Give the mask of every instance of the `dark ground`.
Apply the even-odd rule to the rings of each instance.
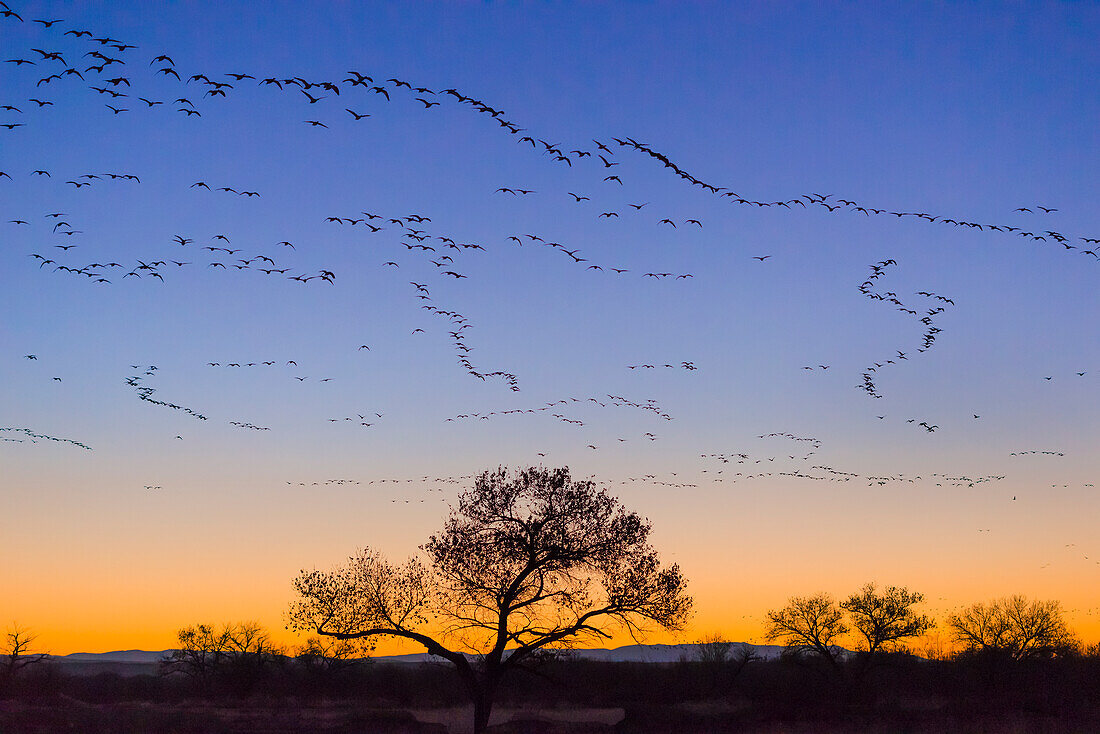
[[[792,661],[755,662],[737,674],[732,665],[687,663],[672,665],[551,661],[534,674],[517,674],[498,694],[492,730],[495,734],[609,732],[648,734],[747,732],[798,734],[898,733],[929,734],[945,732],[1026,734],[1100,733],[1100,658],[1084,657],[1015,663],[998,660],[929,661],[898,656],[864,674],[854,666],[837,671]],[[44,665],[31,669],[0,691],[0,734],[52,734],[59,731],[87,734],[280,734],[319,733],[375,734],[469,732],[472,717],[452,671],[436,666],[372,664],[331,671],[308,670],[290,661],[255,669],[240,667],[218,672],[203,686],[183,676],[70,675]]]

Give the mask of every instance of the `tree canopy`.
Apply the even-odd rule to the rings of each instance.
[[[966,651],[997,655],[1006,655],[1015,661],[1063,655],[1076,649],[1078,643],[1066,625],[1060,603],[1056,601],[1028,601],[1025,597],[1017,595],[984,603],[976,603],[959,613],[949,616],[948,623],[956,640]]]
[[[924,600],[923,594],[911,591],[904,587],[888,586],[879,594],[874,583],[868,583],[858,592],[852,595],[840,605],[848,614],[853,628],[863,638],[860,643],[861,650],[870,657],[881,650],[886,651],[897,647],[902,640],[920,637],[934,625],[933,620],[926,615],[917,614],[913,607]]]
[[[624,629],[636,638],[653,628],[683,629],[693,602],[685,593],[686,581],[676,564],[664,568],[649,541],[651,524],[589,481],[572,481],[568,469],[537,468],[514,471],[499,469],[482,473],[459,498],[442,528],[419,547],[423,555],[395,565],[377,551],[366,548],[332,571],[302,571],[293,583],[298,595],[287,613],[291,627],[341,639],[387,636],[411,640],[454,665],[475,703],[475,731],[487,725],[493,692],[503,674],[550,648],[568,647],[582,640],[610,639],[613,629]]]
[[[923,595],[903,587],[889,586],[879,592],[874,583],[867,583],[857,592],[838,604],[829,594],[821,593],[806,597],[792,597],[784,608],[767,612],[767,638],[784,642],[789,653],[798,656],[810,655],[824,659],[836,670],[843,653],[837,642],[851,631],[856,638],[856,648],[863,663],[859,673],[869,670],[879,653],[897,650],[903,641],[921,636],[933,626],[932,618],[915,612],[914,607],[923,601]]]
[[[256,622],[248,621],[239,623],[226,623],[219,627],[211,624],[198,624],[179,629],[177,635],[179,646],[161,660],[161,671],[165,674],[181,674],[191,679],[203,695],[212,695],[215,679],[224,679],[239,691],[248,690],[259,679],[261,670],[284,656],[285,650],[273,641],[269,632]]]
[[[831,596],[825,593],[820,593],[807,597],[792,597],[783,609],[767,611],[765,636],[771,640],[782,641],[791,653],[797,656],[807,654],[820,656],[834,666],[838,663],[837,639],[848,632],[843,612]]]

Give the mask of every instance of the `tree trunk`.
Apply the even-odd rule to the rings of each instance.
[[[493,703],[492,691],[486,686],[482,687],[480,685],[478,689],[474,694],[474,734],[483,734],[488,725]]]

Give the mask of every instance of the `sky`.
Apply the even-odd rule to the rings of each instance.
[[[329,568],[368,545],[398,561],[417,551],[473,476],[495,466],[568,466],[653,521],[655,546],[688,576],[697,614],[679,642],[712,633],[760,643],[765,611],[817,590],[843,598],[870,580],[919,590],[938,619],[959,606],[1011,594],[1061,601],[1081,638],[1100,640],[1100,543],[1096,538],[1100,378],[1096,173],[1100,168],[1100,8],[1086,4],[672,3],[265,3],[13,2],[1,23],[0,145],[0,543],[0,620],[33,628],[52,653],[170,648],[180,626],[253,619],[281,632],[298,569]]]

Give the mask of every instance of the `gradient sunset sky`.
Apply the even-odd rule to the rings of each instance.
[[[1100,266],[1097,174],[1100,170],[1100,6],[1083,4],[679,3],[9,2],[22,19],[0,18],[0,61],[1,85],[0,151],[0,539],[0,622],[30,626],[52,653],[169,648],[185,624],[255,619],[279,631],[298,569],[332,566],[366,545],[402,560],[439,527],[458,491],[484,468],[545,464],[594,479],[653,522],[656,546],[685,570],[698,611],[682,642],[709,632],[760,643],[764,611],[821,589],[843,598],[868,580],[922,591],[933,614],[1012,593],[1061,601],[1081,638],[1100,640],[1100,409]],[[640,142],[719,193],[692,184],[651,156],[614,140]],[[922,352],[923,316],[939,307],[934,345]],[[367,87],[348,84],[351,69],[374,79]],[[876,398],[860,387],[874,364]]]

